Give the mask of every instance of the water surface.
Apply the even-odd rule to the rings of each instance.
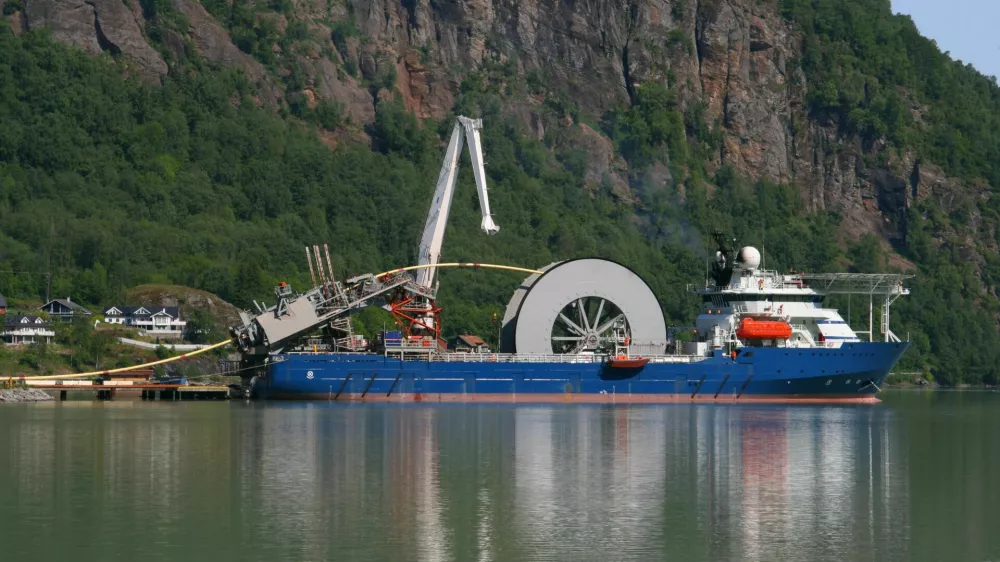
[[[881,406],[654,405],[634,406],[565,405],[539,406],[203,402],[167,403],[77,401],[0,406],[0,560],[262,560],[491,560],[496,561],[723,560],[1000,560],[1000,392],[888,392]]]

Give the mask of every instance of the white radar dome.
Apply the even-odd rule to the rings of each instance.
[[[761,260],[760,252],[755,248],[751,246],[748,246],[741,248],[738,254],[737,260],[744,268],[752,270],[757,268],[760,264]]]

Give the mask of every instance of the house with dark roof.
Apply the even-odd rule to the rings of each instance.
[[[51,300],[38,309],[48,313],[50,318],[68,322],[72,321],[76,317],[87,317],[92,316],[92,312],[73,301],[68,297],[64,299],[60,298]]]
[[[6,313],[6,309],[8,306],[7,300],[5,298],[1,293],[0,296],[0,315],[5,315]]]
[[[453,347],[456,352],[477,353],[489,353],[490,351],[485,341],[481,338],[479,336],[466,334],[457,336],[453,343]]]
[[[6,317],[0,339],[9,344],[27,344],[39,342],[50,343],[56,334],[45,320],[37,316],[25,315],[13,315]]]
[[[112,306],[104,309],[103,314],[106,323],[138,328],[148,335],[179,336],[183,334],[187,322],[181,319],[179,307],[173,307],[142,305],[141,306]]]

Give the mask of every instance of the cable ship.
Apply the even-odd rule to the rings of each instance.
[[[626,265],[599,258],[569,259],[535,270],[480,264],[444,264],[439,259],[463,141],[467,139],[483,217],[481,229],[489,235],[500,231],[490,212],[479,137],[481,121],[459,117],[455,124],[419,246],[417,266],[336,281],[328,247],[305,248],[313,288],[300,294],[283,282],[276,289],[274,306],[255,303],[256,312],[241,312],[241,323],[231,328],[231,337],[243,355],[238,368],[246,396],[267,399],[317,399],[335,401],[524,402],[665,402],[688,401],[732,402],[765,401],[874,403],[883,381],[909,346],[890,330],[890,304],[909,290],[904,287],[905,274],[781,273],[762,268],[760,251],[749,245],[736,251],[736,243],[715,232],[717,250],[704,286],[688,287],[702,302],[694,327],[667,327],[656,297],[645,281]],[[446,266],[488,267],[529,272],[509,301],[500,326],[496,352],[480,344],[463,350],[449,349],[443,343],[436,271]],[[351,314],[371,305],[391,311],[400,330],[383,331],[371,344],[353,333]],[[825,300],[832,295],[860,295],[867,303],[867,330],[856,331]],[[877,342],[873,324],[876,299],[881,310]]]
[[[266,356],[262,368],[247,382],[248,394],[265,399],[318,399],[334,401],[526,402],[665,402],[688,401],[733,402],[828,402],[873,403],[884,380],[908,346],[889,329],[889,307],[896,298],[909,292],[902,284],[906,276],[895,274],[783,274],[759,268],[760,255],[754,247],[742,247],[730,266],[731,253],[721,246],[711,279],[702,288],[691,288],[703,301],[694,327],[667,329],[652,291],[634,272],[616,262],[590,258],[557,263],[528,278],[507,305],[498,353],[482,348],[461,351],[441,349],[433,336],[409,336],[401,331],[385,331],[365,351],[331,349],[334,338],[312,340]],[[836,309],[823,306],[826,297],[837,294],[865,296],[868,304],[868,331],[855,332]],[[881,341],[873,341],[872,315],[875,299],[881,300]],[[354,335],[339,340],[363,341]]]

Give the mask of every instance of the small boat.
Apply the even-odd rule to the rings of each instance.
[[[617,369],[636,369],[644,367],[649,361],[649,359],[644,357],[638,357],[632,358],[624,356],[616,356],[616,357],[608,361],[608,366]]]

